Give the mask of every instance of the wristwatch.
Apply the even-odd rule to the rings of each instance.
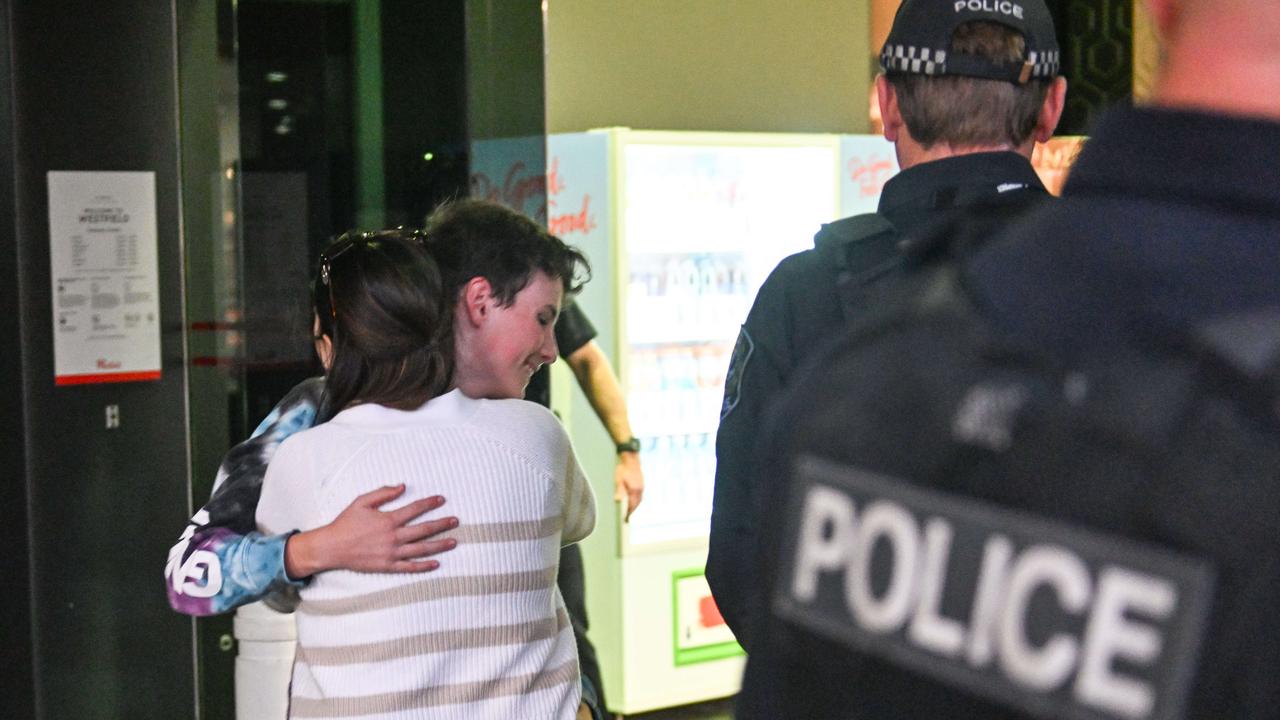
[[[616,452],[619,454],[626,452],[639,453],[641,446],[640,440],[634,436],[629,439],[616,445]]]

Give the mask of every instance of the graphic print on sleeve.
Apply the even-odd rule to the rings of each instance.
[[[296,589],[301,583],[289,581],[284,569],[284,548],[290,533],[268,536],[257,533],[254,518],[267,465],[281,443],[290,436],[314,425],[323,394],[323,378],[312,378],[298,385],[268,414],[249,439],[232,448],[222,462],[209,502],[194,515],[175,545],[170,550],[165,569],[166,590],[171,607],[181,613],[198,616],[220,614],[263,598],[273,608],[286,611],[296,605]]]

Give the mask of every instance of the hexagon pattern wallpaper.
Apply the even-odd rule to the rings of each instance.
[[[1112,104],[1131,99],[1134,87],[1134,34],[1135,0],[1049,0],[1048,5],[1054,16],[1062,52],[1063,72],[1069,82],[1067,105],[1058,133],[1070,135],[1086,134],[1099,113]]]

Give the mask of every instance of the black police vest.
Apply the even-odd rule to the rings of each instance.
[[[870,717],[895,709],[894,717],[1109,718],[1262,717],[1273,710],[1277,658],[1275,609],[1280,603],[1280,331],[1280,308],[1207,320],[1191,328],[1151,328],[1149,334],[1069,368],[990,329],[949,276],[938,274],[942,288],[919,287],[926,302],[902,304],[864,324],[796,384],[781,423],[792,437],[779,459],[785,493],[772,506],[786,508],[772,537],[771,623],[787,643],[776,655],[781,702],[799,717]]]

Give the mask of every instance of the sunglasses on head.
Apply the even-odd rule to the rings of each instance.
[[[332,278],[333,263],[339,258],[358,245],[367,245],[385,239],[412,240],[420,246],[426,246],[426,234],[420,229],[402,227],[393,229],[376,231],[348,232],[338,236],[330,246],[321,252],[319,259],[320,263],[319,273],[321,283],[328,287],[331,320],[336,321],[336,306]]]

